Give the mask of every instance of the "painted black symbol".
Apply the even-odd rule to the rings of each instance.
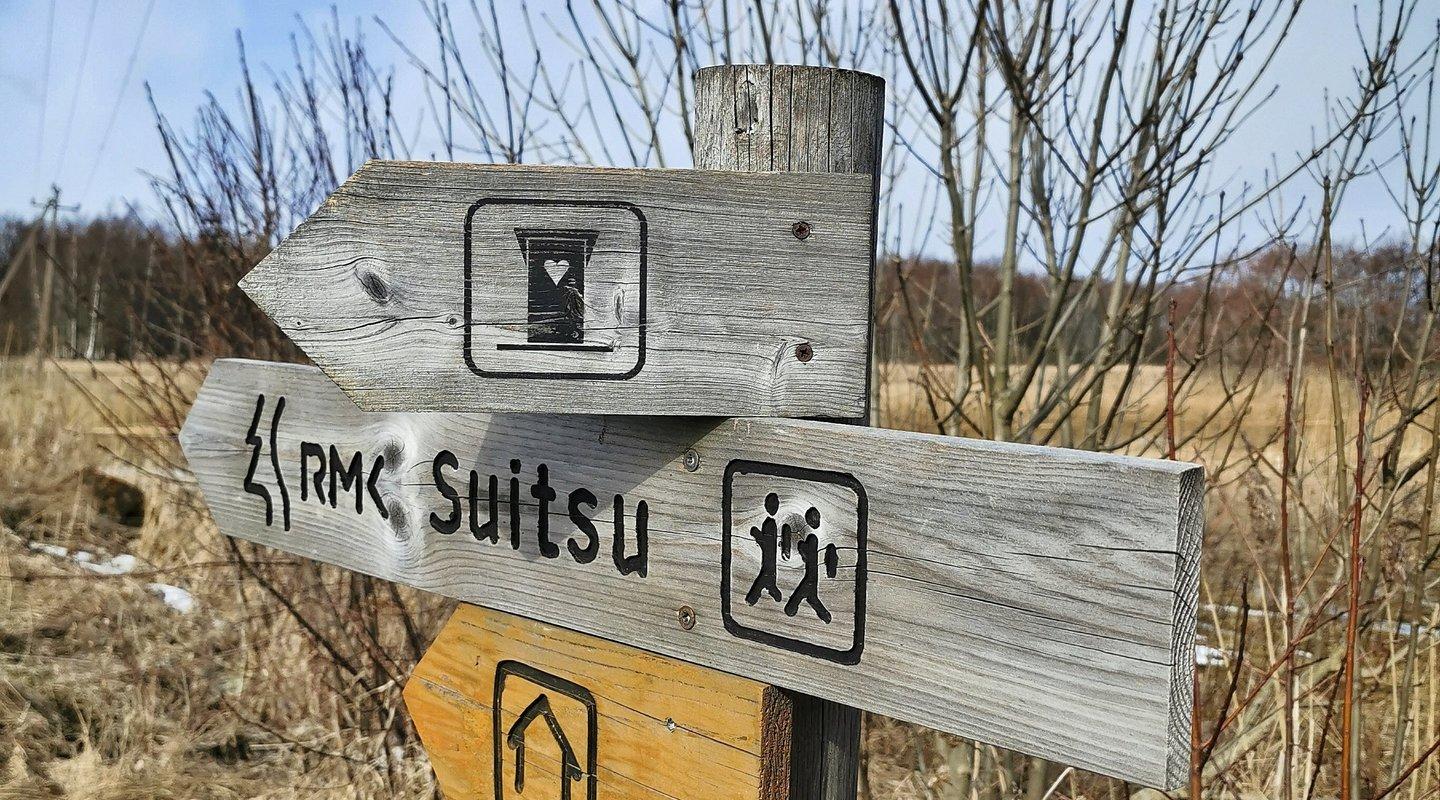
[[[583,782],[585,800],[595,800],[597,789],[596,765],[598,716],[594,697],[588,690],[573,682],[517,661],[506,660],[497,665],[493,706],[494,770],[494,796],[499,799],[526,793],[527,736],[532,747],[537,736],[549,736],[560,751],[558,799],[570,800],[574,786]],[[552,694],[557,698],[567,698],[582,705],[586,711],[585,731],[566,731],[551,699]],[[506,691],[534,695],[524,710],[508,728],[504,728],[502,718]],[[513,768],[513,794],[507,796],[504,769],[507,750],[511,753]],[[585,742],[584,763],[572,742]],[[535,797],[550,797],[549,793],[543,791]],[[532,778],[528,783],[533,789],[537,782]]]
[[[535,699],[510,728],[506,738],[508,747],[514,751],[514,785],[517,792],[524,792],[525,748],[526,732],[537,719],[543,718],[549,732],[561,750],[561,799],[566,800],[570,797],[570,785],[572,781],[580,781],[583,775],[574,751],[551,707],[547,695],[541,694]]]
[[[242,483],[245,492],[261,497],[265,504],[265,523],[267,527],[273,524],[273,502],[270,492],[263,484],[257,483],[255,479],[261,456],[261,449],[265,442],[259,435],[260,424],[265,408],[266,396],[261,392],[257,396],[255,413],[244,440],[252,449],[252,456]],[[271,420],[268,439],[270,462],[281,499],[284,530],[288,532],[291,528],[291,510],[289,494],[281,470],[277,440],[279,427],[286,403],[286,398],[280,395],[275,405]]]
[[[722,496],[723,533],[721,594],[723,622],[732,635],[846,664],[858,663],[863,648],[866,577],[866,521],[869,503],[862,484],[850,474],[737,459],[726,466]],[[753,519],[753,508],[736,508],[736,481],[744,481],[752,499],[756,487],[784,485],[787,496],[804,495],[808,484],[819,494],[819,486],[829,486],[828,497],[853,495],[854,581],[833,581],[841,571],[840,548],[849,546],[848,531],[825,531],[826,520],[817,504],[800,504],[804,511],[782,519],[781,493],[769,490],[762,501],[763,519],[745,534],[743,521]],[[835,646],[835,633],[807,638],[788,626],[784,634],[757,624],[767,605],[789,618],[809,619],[821,631],[836,623],[826,596],[828,591],[833,602],[843,602],[837,591],[853,592],[853,631],[838,630],[840,636],[851,633],[846,646]],[[758,551],[758,567],[743,596],[743,607],[757,609],[738,618],[732,596],[745,586],[744,580],[732,584],[736,550]],[[786,563],[786,573],[800,575],[787,586],[782,585],[779,566]],[[849,513],[840,513],[847,521],[835,520],[835,527],[847,526]],[[846,537],[845,545],[837,545],[835,538]]]
[[[565,349],[613,350],[610,344],[585,344],[585,320],[584,275],[599,235],[595,230],[516,229],[515,234],[528,270],[528,308],[526,349]]]
[[[625,202],[583,199],[506,198],[485,198],[472,205],[465,219],[463,348],[466,365],[481,377],[587,380],[627,380],[644,367],[647,335],[646,305],[648,220],[638,206]],[[512,279],[517,265],[526,274],[523,284]],[[527,227],[529,220],[543,220],[552,227]],[[511,244],[499,247],[500,229]]]
[[[777,582],[777,554],[786,561],[790,558],[793,544],[803,562],[803,577],[794,589],[784,607],[786,616],[795,617],[802,601],[808,604],[819,619],[827,624],[832,621],[832,615],[819,596],[819,573],[822,553],[826,577],[835,578],[838,570],[838,550],[833,542],[819,547],[820,511],[814,506],[808,507],[803,518],[808,530],[796,531],[798,526],[788,522],[777,525],[776,515],[779,511],[779,496],[773,492],[765,497],[766,518],[760,526],[751,528],[750,535],[762,550],[762,565],[746,596],[746,603],[754,607],[764,592],[777,602],[783,598]]]

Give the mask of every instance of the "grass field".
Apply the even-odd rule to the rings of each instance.
[[[397,621],[403,613],[428,637],[449,610],[446,601],[406,591],[353,601],[369,589],[343,574],[266,550],[236,547],[218,535],[185,479],[172,436],[205,366],[16,362],[0,362],[0,724],[0,798],[426,798],[435,795],[425,758],[404,719],[399,690],[417,649]],[[1335,796],[1337,675],[1343,652],[1343,503],[1334,500],[1335,421],[1354,418],[1357,397],[1347,391],[1336,414],[1323,373],[1307,377],[1298,424],[1297,470],[1288,529],[1305,588],[1290,632],[1275,585],[1283,382],[1271,374],[1248,379],[1244,403],[1215,376],[1202,376],[1176,397],[1181,457],[1204,461],[1211,475],[1199,652],[1205,737],[1223,720],[1206,766],[1216,796],[1278,797],[1284,712],[1293,714],[1292,782],[1313,797]],[[1420,492],[1397,492],[1366,520],[1368,604],[1360,632],[1359,720],[1367,798],[1375,796],[1418,761],[1392,796],[1420,800],[1440,791],[1440,767],[1420,756],[1440,736],[1437,585],[1401,553],[1431,523]],[[1137,793],[1132,787],[1064,770],[889,720],[867,719],[862,796],[876,798],[1116,797]],[[880,421],[890,427],[934,428],[920,386],[927,377],[911,366],[880,368]],[[360,632],[370,640],[338,655],[356,662],[339,670],[299,620],[311,620],[321,634]],[[1164,393],[1145,390],[1128,414],[1138,432],[1164,410]],[[1129,450],[1156,456],[1161,438],[1143,434]],[[339,597],[374,618],[338,618]],[[1399,445],[1403,455],[1423,451],[1429,444],[1417,435]],[[1382,433],[1388,423],[1384,407],[1366,423]],[[1147,367],[1139,380],[1159,385],[1164,373]],[[1294,696],[1287,707],[1282,678],[1293,676]],[[1237,654],[1244,619],[1244,658]]]

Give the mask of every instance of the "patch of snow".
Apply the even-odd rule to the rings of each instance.
[[[1228,655],[1223,651],[1217,648],[1206,645],[1196,645],[1195,650],[1195,657],[1197,666],[1205,667],[1210,666],[1222,666],[1226,664],[1228,660]]]
[[[1242,611],[1241,607],[1228,604],[1202,604],[1202,609],[1224,614],[1237,615]],[[1248,616],[1254,618],[1269,618],[1281,616],[1281,612],[1255,608],[1248,609]]]
[[[141,565],[135,555],[121,554],[99,562],[93,553],[81,550],[72,552],[61,546],[31,541],[27,545],[32,551],[44,553],[53,557],[67,559],[87,570],[98,574],[109,575],[125,575],[131,573]]]
[[[31,550],[41,552],[59,558],[69,558],[69,551],[65,548],[56,545],[34,542],[29,542],[28,545]]]
[[[46,543],[29,542],[28,546],[32,551],[41,552],[53,557],[66,559],[89,571],[106,576],[123,576],[133,572],[142,564],[134,555],[120,554],[98,562],[93,553],[84,550],[72,552],[63,547]],[[182,614],[188,614],[194,611],[199,603],[189,591],[173,585],[158,583],[146,583],[147,589],[161,598],[168,607]]]
[[[1411,622],[1401,622],[1395,623],[1394,628],[1395,632],[1403,636],[1440,636],[1440,632],[1436,628],[1423,625],[1416,625]]]
[[[87,551],[75,554],[74,559],[81,567],[98,574],[109,575],[124,575],[133,572],[139,565],[138,559],[132,555],[126,554],[121,554],[103,561],[95,561],[93,556]]]
[[[195,610],[197,602],[190,592],[182,588],[167,584],[157,583],[147,583],[147,589],[159,595],[167,606],[182,614],[188,614]]]

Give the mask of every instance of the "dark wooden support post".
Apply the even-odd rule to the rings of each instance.
[[[835,68],[779,65],[728,65],[700,69],[696,76],[695,168],[746,171],[868,173],[876,180],[872,191],[877,204],[883,128],[884,81],[879,76]],[[794,715],[791,761],[791,797],[795,800],[851,800],[856,797],[860,743],[860,711],[852,707],[792,692]],[[873,314],[866,348],[873,354]],[[847,421],[869,425],[867,417]],[[874,269],[872,260],[871,293],[873,306]],[[807,235],[824,236],[824,230],[813,230]]]

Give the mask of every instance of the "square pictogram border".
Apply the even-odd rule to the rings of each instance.
[[[728,463],[723,475],[722,496],[721,610],[725,629],[734,636],[843,664],[851,665],[859,663],[863,651],[867,571],[867,533],[868,499],[865,489],[858,479],[847,473],[735,458]],[[732,507],[733,479],[736,474],[770,475],[817,483],[826,483],[845,487],[854,492],[857,500],[854,631],[851,648],[844,650],[743,625],[733,617],[731,608],[732,538]]]
[[[596,800],[598,788],[597,765],[598,716],[595,698],[589,690],[573,682],[516,660],[504,660],[498,663],[495,676],[492,706],[494,762],[493,766],[495,799],[506,797],[503,769],[505,744],[501,717],[505,678],[512,675],[581,702],[587,710],[587,736],[585,774],[587,787],[585,797],[589,800]]]
[[[463,355],[466,364],[477,376],[493,378],[565,379],[572,380],[627,380],[640,372],[646,361],[646,334],[648,222],[642,210],[637,205],[627,202],[577,199],[507,198],[484,198],[471,205],[466,215],[464,226],[464,249]],[[488,205],[530,205],[534,206],[621,209],[633,213],[639,224],[639,241],[638,356],[634,365],[624,372],[606,373],[526,371],[522,370],[486,370],[476,364],[472,351],[473,305],[473,291],[472,230],[474,218],[478,211]]]

